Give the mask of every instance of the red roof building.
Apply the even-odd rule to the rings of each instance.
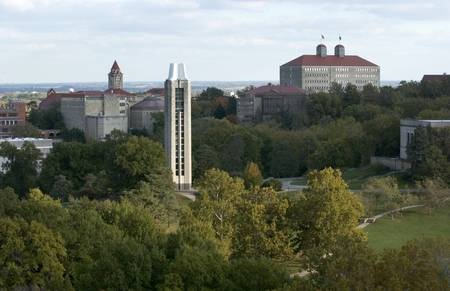
[[[449,79],[449,76],[445,73],[440,75],[439,74],[429,75],[424,75],[422,79],[422,82],[444,81]]]
[[[283,86],[292,86],[304,89],[308,92],[327,92],[333,82],[345,86],[349,83],[355,85],[358,89],[362,90],[364,86],[371,84],[374,86],[380,86],[380,69],[378,65],[363,58],[355,55],[345,55],[345,49],[343,45],[339,44],[335,47],[334,55],[327,55],[327,49],[325,45],[321,44],[317,46],[315,55],[303,55],[285,64],[280,67],[280,84]]]

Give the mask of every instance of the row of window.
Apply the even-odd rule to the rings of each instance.
[[[356,80],[356,82],[355,80],[356,84],[366,84],[371,83],[369,84],[374,84],[374,81],[372,80]]]
[[[310,80],[305,80],[305,83],[315,83],[313,84],[318,83],[326,83],[330,82],[328,80],[320,79],[314,79]]]
[[[16,120],[1,120],[0,123],[0,125],[14,125],[18,124],[18,121]]]
[[[305,74],[305,77],[328,77],[328,74]]]
[[[309,72],[327,72],[328,70],[328,68],[326,67],[306,67],[305,66],[304,71]]]
[[[306,89],[309,90],[321,90],[319,91],[329,90],[329,86],[307,86]]]
[[[363,68],[360,67],[356,68],[356,71],[359,72],[376,72],[379,70],[376,68]]]
[[[374,78],[378,77],[374,74],[356,74],[356,76],[354,77],[359,78]]]

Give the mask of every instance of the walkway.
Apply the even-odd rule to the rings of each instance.
[[[369,218],[365,219],[365,222],[357,226],[358,229],[362,229],[373,223],[378,219],[390,214],[406,210],[421,207],[425,206],[422,204],[418,204],[420,205],[415,205],[398,208],[390,211],[385,212]]]

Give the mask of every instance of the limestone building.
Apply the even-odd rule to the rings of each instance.
[[[418,120],[404,119],[400,121],[400,158],[404,160],[408,160],[407,150],[408,146],[411,142],[414,136],[417,127],[430,127],[434,128],[445,127],[450,127],[450,120]]]
[[[85,134],[87,138],[98,140],[103,139],[114,130],[119,130],[127,133],[130,126],[129,115],[130,109],[133,105],[143,100],[145,96],[127,92],[123,88],[123,75],[117,62],[115,61],[108,75],[108,88],[104,91],[81,91],[65,93],[57,93],[53,89],[48,92],[47,97],[40,105],[40,109],[48,109],[54,106],[59,107],[64,119],[65,126],[70,129],[75,128],[82,130]]]
[[[187,76],[186,68],[184,64],[170,64],[169,76],[165,83],[165,149],[168,166],[172,170],[173,180],[179,191],[187,191],[191,190],[192,180],[191,136],[191,83]]]
[[[338,44],[335,48],[334,55],[327,55],[327,47],[323,44],[319,44],[316,49],[316,55],[303,55],[285,64],[280,67],[280,84],[283,86],[295,86],[303,89],[309,92],[327,92],[333,82],[340,84],[345,87],[349,83],[355,85],[361,91],[366,84],[371,84],[377,87],[380,87],[380,67],[372,62],[355,55],[346,55],[344,45]]]

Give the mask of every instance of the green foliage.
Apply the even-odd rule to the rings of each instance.
[[[63,263],[67,255],[63,240],[60,235],[54,233],[42,224],[33,221],[29,223],[22,219],[0,218],[0,244],[1,248],[0,257],[1,267],[0,288],[10,289],[21,288],[39,288],[57,290],[71,287],[65,284],[65,268]]]
[[[256,187],[244,192],[236,206],[236,215],[233,224],[232,247],[233,257],[258,257],[263,256],[271,258],[286,258],[292,255],[292,250],[290,247],[290,239],[287,229],[286,213],[288,208],[288,203],[286,199],[281,199],[273,189]]]
[[[59,105],[50,107],[46,110],[32,109],[29,115],[28,120],[31,124],[40,129],[46,130],[49,129],[62,129],[65,127],[63,117],[59,109]]]
[[[252,162],[251,162],[249,163],[248,163],[244,171],[244,173],[243,177],[246,188],[250,188],[260,186],[262,182],[262,176],[260,171],[258,165]]]
[[[170,172],[166,167],[164,152],[161,144],[144,137],[129,136],[114,133],[104,142],[94,142],[85,144],[72,142],[68,143],[59,143],[55,145],[52,151],[44,161],[40,178],[40,186],[51,194],[60,189],[54,189],[57,179],[60,175],[64,176],[68,183],[72,184],[74,196],[86,196],[92,198],[101,198],[110,197],[119,193],[124,190],[136,189],[139,182],[147,182],[154,191],[164,193],[173,188]]]
[[[37,138],[41,137],[41,133],[39,129],[31,124],[27,122],[25,124],[21,125],[15,125],[12,129],[12,135],[15,137],[30,137]]]
[[[288,206],[287,201],[281,198],[270,188],[263,188],[255,187],[250,190],[245,190],[243,181],[238,178],[232,178],[225,172],[213,169],[206,172],[199,184],[200,197],[192,206],[196,217],[202,221],[209,222],[214,230],[216,238],[224,245],[230,245],[231,257],[254,257],[265,256],[273,258],[285,257],[290,255],[291,251],[285,217]]]
[[[77,128],[67,129],[65,128],[61,130],[61,138],[66,142],[76,142],[85,143],[86,141],[86,139],[83,131]]]
[[[153,177],[164,174],[169,175],[165,167],[165,157],[163,148],[160,144],[146,138],[132,136],[124,143],[119,145],[116,150],[114,163],[118,172],[119,184],[125,188],[129,188],[134,186],[140,181],[145,181],[152,182]]]
[[[367,183],[363,185],[362,194],[366,202],[366,210],[368,215],[373,215],[392,210],[402,207],[412,205],[417,202],[417,198],[406,193],[401,193],[398,186],[397,181],[394,177],[386,176],[387,177],[373,178],[369,179]]]
[[[282,182],[276,179],[272,178],[271,178],[267,180],[262,184],[263,189],[265,187],[270,187],[274,190],[277,191],[281,191],[282,189]]]
[[[359,220],[363,214],[363,208],[361,203],[358,199],[348,188],[341,176],[341,171],[327,168],[321,171],[314,171],[309,174],[308,181],[308,188],[303,191],[304,195],[303,199],[298,200],[292,207],[291,216],[292,226],[296,234],[294,239],[296,250],[303,250],[309,252],[308,256],[314,266],[325,255],[332,253],[337,241],[342,238],[351,238],[364,239],[364,235],[361,231],[356,229]]]
[[[198,97],[198,99],[203,100],[214,100],[215,98],[224,96],[224,91],[221,90],[215,87],[209,87],[201,93]]]
[[[2,166],[2,171],[0,174],[0,182],[3,187],[11,187],[22,196],[31,188],[36,187],[38,175],[37,171],[38,167],[38,162],[41,156],[40,152],[31,142],[24,142],[22,148],[17,148],[13,145],[7,142],[0,143],[0,156],[4,158],[5,160]]]

